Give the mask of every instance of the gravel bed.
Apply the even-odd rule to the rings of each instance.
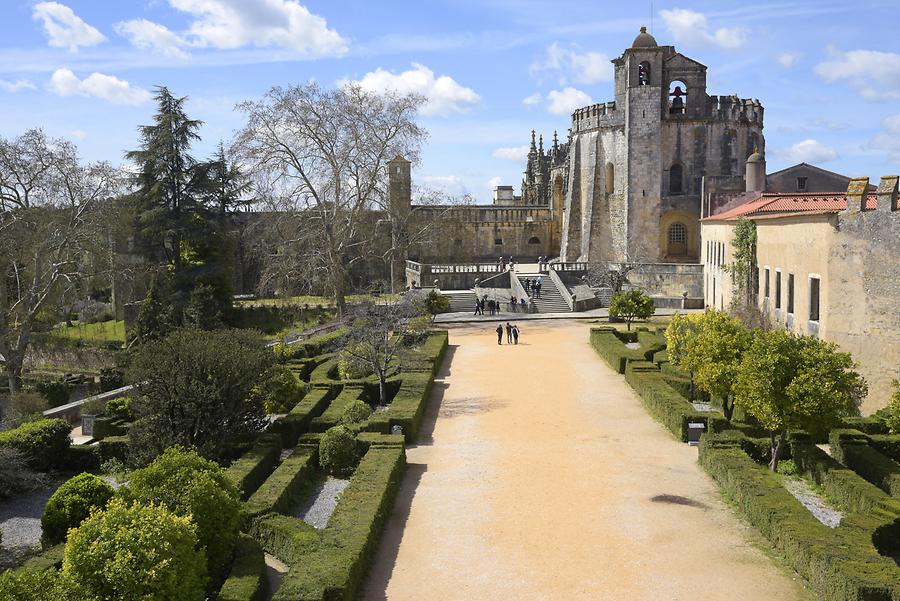
[[[641,346],[639,342],[627,342],[629,343],[624,343],[627,348],[633,350],[639,350]]]
[[[840,524],[843,514],[839,511],[829,506],[821,496],[811,488],[807,482],[798,478],[789,478],[785,477],[783,480],[784,487],[819,521],[830,528],[836,528]]]
[[[44,508],[51,495],[62,482],[58,482],[49,487],[19,495],[0,504],[0,531],[2,531],[2,545],[5,551],[10,551],[14,553],[21,553],[25,551],[40,550],[41,526],[41,519]]]
[[[322,529],[326,527],[335,508],[341,493],[349,484],[349,480],[328,477],[315,488],[309,498],[298,511],[296,516],[317,529]]]

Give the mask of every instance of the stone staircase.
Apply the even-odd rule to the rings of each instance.
[[[459,290],[451,291],[443,290],[440,292],[450,300],[450,312],[465,312],[474,313],[475,307],[475,293],[471,290]]]
[[[533,298],[535,308],[537,313],[569,313],[571,310],[552,279],[548,275],[543,275],[541,281],[542,285],[540,298]],[[539,274],[516,273],[520,282],[524,287],[526,279],[533,280],[537,278]],[[530,288],[527,292],[531,293]]]

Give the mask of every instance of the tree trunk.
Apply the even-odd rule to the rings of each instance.
[[[690,376],[689,399],[692,403],[695,399],[696,395],[694,380],[694,376],[693,371],[689,371]]]
[[[786,436],[786,430],[783,429],[779,432],[778,439],[776,444],[774,431],[770,431],[770,440],[771,458],[769,466],[772,472],[776,472],[783,448]]]
[[[722,402],[723,404],[723,413],[727,421],[731,421],[733,415],[734,409],[734,401],[729,397],[725,397]]]
[[[385,375],[383,371],[379,371],[379,397],[381,406],[385,406],[387,403],[386,397],[385,380]]]

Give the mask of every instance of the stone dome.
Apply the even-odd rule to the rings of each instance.
[[[757,148],[748,158],[746,162],[749,163],[759,163],[764,160],[762,155]]]
[[[648,33],[646,27],[642,26],[638,35],[635,39],[632,45],[632,48],[636,48],[657,47],[658,45],[654,37]]]

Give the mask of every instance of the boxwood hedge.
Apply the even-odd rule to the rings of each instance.
[[[218,601],[263,601],[267,593],[268,585],[264,552],[259,543],[252,537],[246,534],[240,534],[236,542],[234,558],[229,575],[222,585],[217,597]]]
[[[0,432],[0,446],[7,446],[15,449],[24,454],[33,470],[46,471],[60,466],[71,443],[70,437],[71,427],[67,422],[61,419],[42,419],[23,423],[15,429]]]
[[[284,513],[290,511],[302,497],[304,493],[309,487],[315,475],[316,469],[316,450],[308,448],[296,448],[291,455],[283,461],[249,498],[245,506],[245,514],[250,518],[270,512],[277,512]]]
[[[833,430],[829,438],[832,456],[842,464],[847,466],[866,480],[895,498],[900,498],[900,465],[871,446],[869,437],[857,430]]]
[[[256,444],[247,452],[229,466],[226,471],[227,476],[241,492],[241,499],[245,500],[256,491],[265,479],[273,470],[279,459],[282,447],[280,436],[271,434],[263,434],[257,440]]]

